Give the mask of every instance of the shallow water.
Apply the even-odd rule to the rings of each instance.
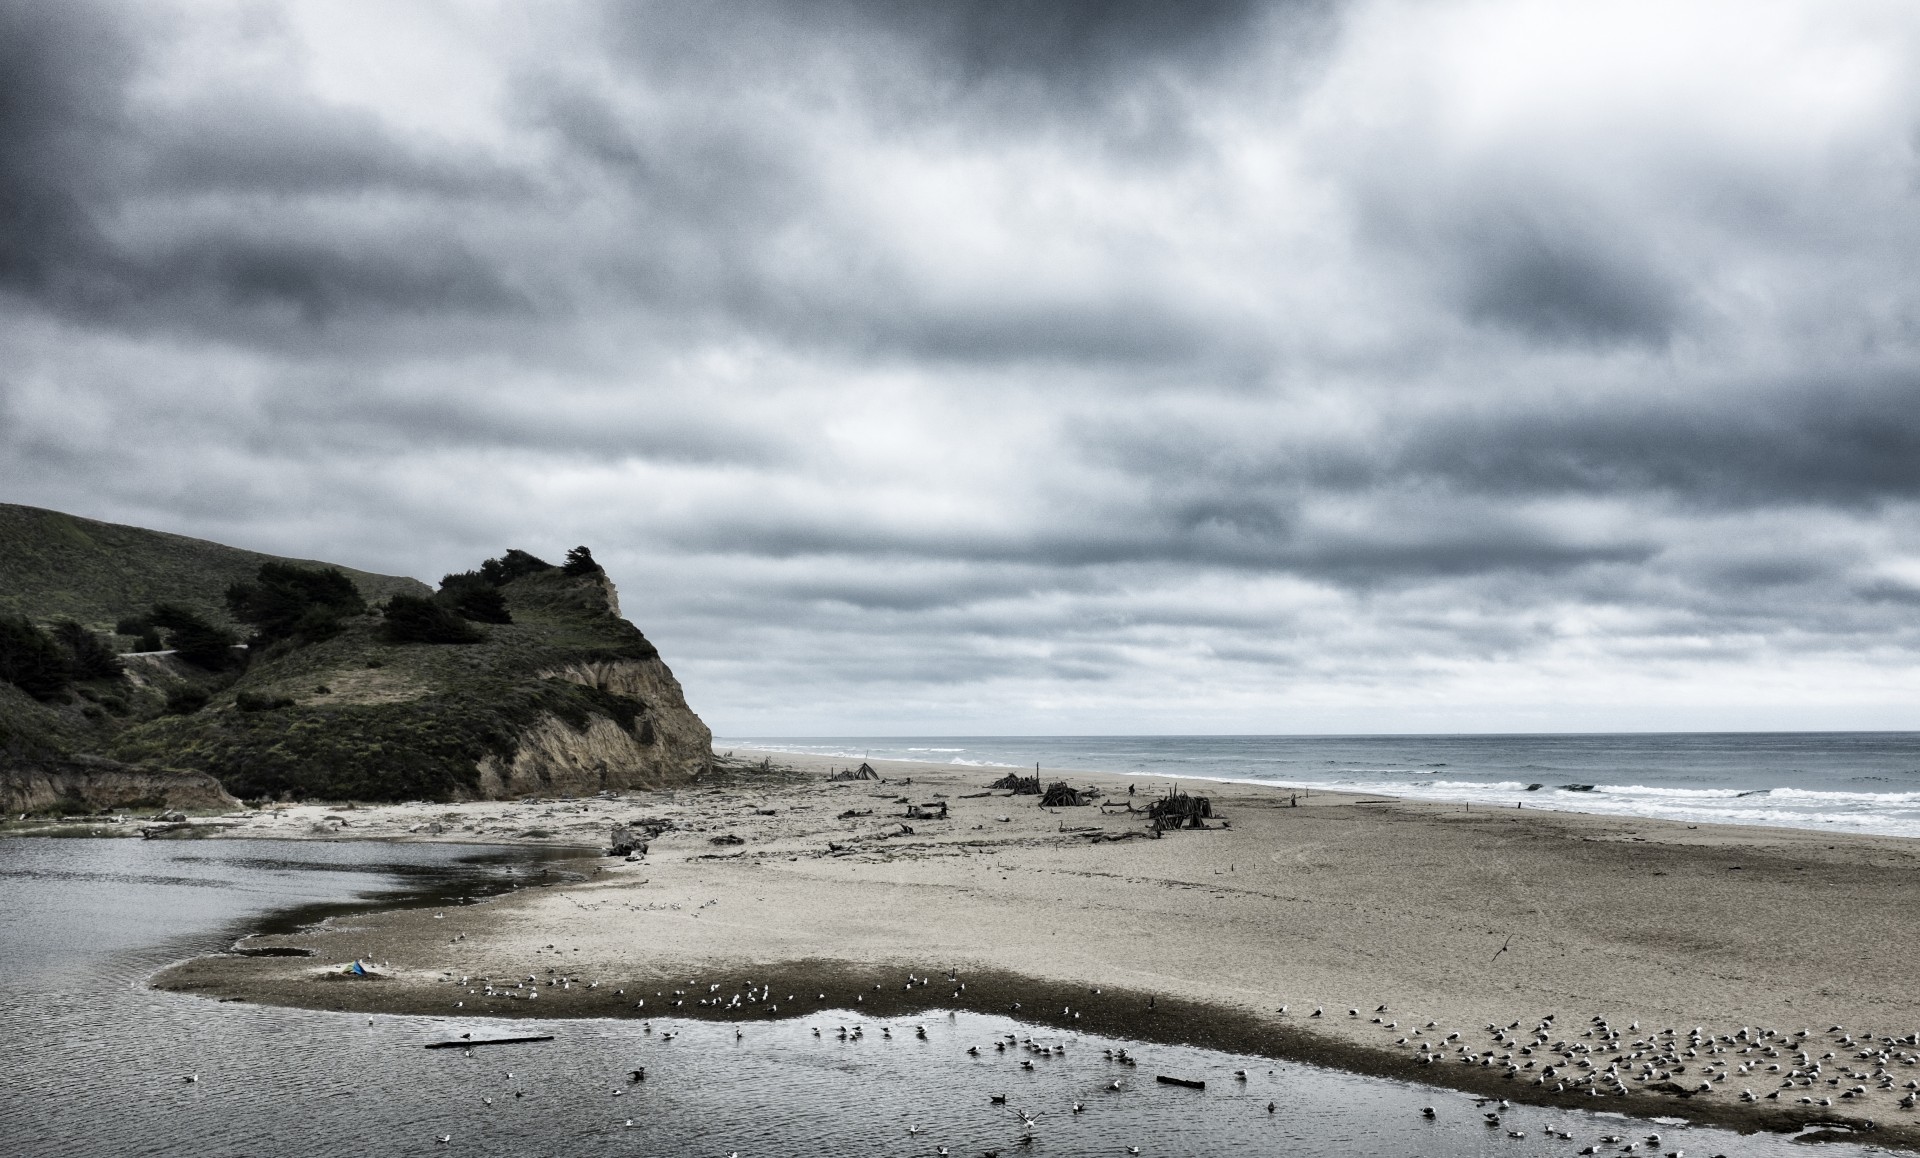
[[[715,739],[717,750],[801,752],[858,761],[872,758],[1004,768],[1072,769],[1248,781],[1489,806],[1557,809],[1702,823],[1751,824],[1920,837],[1920,733],[1676,733],[1577,735],[1008,737],[912,738],[811,737]]]
[[[1029,1152],[1074,1155],[1259,1153],[1451,1156],[1573,1154],[1607,1134],[1664,1136],[1656,1152],[1774,1156],[1807,1152],[1788,1139],[1515,1106],[1491,1129],[1472,1098],[1447,1091],[1198,1049],[1058,1033],[987,1015],[937,1013],[879,1023],[837,1013],[745,1026],[700,1021],[520,1021],[353,1015],[230,1004],[146,990],[140,980],[168,960],[222,946],[286,908],[432,888],[454,894],[532,879],[525,859],[462,863],[474,850],[429,846],[251,841],[0,840],[0,995],[9,1048],[0,1055],[0,1149],[9,1155],[483,1154],[488,1155],[925,1155]],[[475,1037],[554,1033],[554,1043],[426,1052],[421,1045],[471,1032]],[[1006,1034],[1064,1048],[1062,1055],[992,1049]],[[1156,1072],[1207,1080],[1205,1092],[1157,1085]],[[1141,1060],[1131,1069],[1102,1056],[1124,1046]],[[1843,1143],[1818,1151],[1835,1158],[1867,1152]],[[839,1040],[840,1025],[865,1027],[860,1040]],[[648,1068],[644,1084],[625,1080],[633,1066]],[[1573,1135],[1566,1141],[1544,1133],[1551,1122]]]

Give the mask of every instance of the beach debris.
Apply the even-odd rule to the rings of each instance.
[[[1040,804],[1046,807],[1079,807],[1088,804],[1096,790],[1076,790],[1064,781],[1056,781],[1045,788]]]
[[[1017,773],[1010,773],[988,785],[989,789],[1009,790],[1015,795],[1041,795],[1042,789],[1038,775],[1024,776]]]
[[[869,809],[864,810],[848,809],[837,815],[837,819],[844,820],[862,817],[871,816],[873,810]]]
[[[648,847],[647,840],[629,824],[616,822],[611,825],[609,845],[606,854],[610,857],[645,857]]]
[[[1156,1081],[1161,1084],[1169,1085],[1198,1090],[1204,1090],[1206,1086],[1205,1080],[1187,1079],[1161,1074],[1156,1076]]]
[[[836,771],[826,778],[830,781],[860,781],[867,780],[876,781],[882,779],[868,764],[863,762],[857,769]]]
[[[905,815],[908,819],[931,820],[937,819],[942,820],[948,819],[948,807],[946,801],[940,800],[934,802],[918,804],[910,804]]]
[[[422,1048],[430,1050],[452,1049],[457,1048],[465,1050],[475,1047],[490,1045],[519,1044],[545,1042],[556,1040],[552,1034],[491,1039],[465,1040],[454,1040],[426,1043]]]
[[[708,839],[710,843],[716,845],[742,845],[747,842],[743,838],[731,833],[726,833]]]
[[[1167,796],[1152,801],[1146,809],[1154,832],[1183,828],[1202,829],[1207,828],[1205,821],[1214,815],[1209,797],[1186,793],[1177,787],[1170,788]]]

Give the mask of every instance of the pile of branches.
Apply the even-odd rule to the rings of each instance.
[[[1153,829],[1159,831],[1182,828],[1201,829],[1206,827],[1204,821],[1213,815],[1210,799],[1204,796],[1186,794],[1177,788],[1170,789],[1168,796],[1151,801],[1147,810]]]
[[[991,789],[1010,789],[1014,795],[1040,795],[1042,791],[1038,776],[1025,776],[1015,773],[1010,773],[987,786]]]
[[[880,779],[879,775],[868,764],[863,762],[857,770],[846,770],[834,772],[827,779],[831,781],[872,781]]]
[[[1040,802],[1043,807],[1083,806],[1089,803],[1091,791],[1085,792],[1072,788],[1064,781],[1056,781],[1047,787]]]

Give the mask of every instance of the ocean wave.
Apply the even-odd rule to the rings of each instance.
[[[1837,802],[1852,801],[1874,804],[1905,804],[1920,805],[1920,792],[1882,793],[1857,793],[1835,792],[1784,787],[1772,790],[1772,795],[1784,799],[1800,799]]]
[[[888,745],[851,737],[812,743],[733,743],[757,751],[792,751],[840,759],[879,758],[992,769],[1032,767],[1034,757],[1079,776],[1107,773],[1184,781],[1241,782],[1276,787],[1400,797],[1411,800],[1575,812],[1696,824],[1738,824],[1920,837],[1920,787],[1904,776],[1871,776],[1910,766],[1920,737],[1870,737],[1877,746],[1868,757],[1841,743],[1811,761],[1804,738],[1785,745],[1764,737],[1694,739],[1665,748],[1646,738],[1545,739],[1556,746],[1551,762],[1524,748],[1533,738],[1404,738],[1385,743],[1366,738],[977,738],[962,748],[928,738],[902,738]],[[1443,762],[1425,757],[1421,744],[1448,749],[1472,747],[1468,756]],[[1323,759],[1317,744],[1347,745],[1338,759]],[[1589,791],[1566,791],[1574,783],[1593,785]]]

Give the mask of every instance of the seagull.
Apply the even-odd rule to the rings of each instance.
[[[183,1076],[181,1080],[185,1083],[196,1083],[200,1080],[197,1072],[189,1075]]]
[[[451,1134],[444,1134],[436,1136],[435,1141],[442,1144],[450,1143],[451,1139]]]

